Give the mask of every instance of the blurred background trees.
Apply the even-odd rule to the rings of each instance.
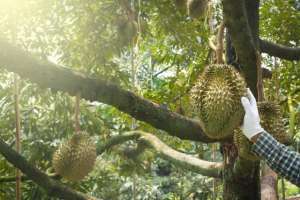
[[[222,9],[220,0],[213,1],[204,16],[196,19],[189,17],[184,9],[175,0],[153,0],[149,1],[135,0],[90,0],[86,1],[74,0],[29,0],[25,1],[15,0],[1,0],[0,5],[0,37],[5,39],[43,59],[47,59],[57,64],[73,68],[96,77],[102,77],[138,94],[164,107],[189,117],[194,117],[189,100],[189,91],[198,75],[213,58],[213,53],[208,44],[209,38],[216,34],[217,28],[222,20]],[[75,189],[103,199],[173,199],[220,199],[222,195],[222,182],[217,182],[213,188],[213,179],[195,173],[176,166],[167,161],[157,157],[154,153],[148,150],[133,158],[127,155],[131,148],[136,149],[136,143],[127,142],[98,157],[95,169],[84,181],[77,183],[68,183]],[[22,153],[30,162],[46,172],[52,173],[51,162],[52,154],[61,142],[74,132],[73,122],[74,116],[74,98],[60,92],[41,88],[23,79],[20,83],[20,96],[22,139]],[[80,108],[81,116],[80,120],[81,128],[87,131],[98,141],[102,142],[125,131],[140,129],[153,133],[170,146],[180,151],[198,156],[206,160],[222,161],[221,152],[210,144],[182,140],[169,136],[145,123],[138,121],[110,106],[100,103],[81,100]],[[298,152],[300,145],[300,63],[296,61],[286,61],[263,54],[263,66],[272,71],[272,79],[265,80],[266,97],[279,102],[284,113],[286,130],[294,136],[293,148]],[[300,46],[300,2],[296,0],[287,1],[273,0],[262,0],[260,8],[260,37],[287,46]],[[1,69],[0,78],[0,137],[13,147],[15,142],[13,74]],[[1,177],[11,177],[15,175],[15,170],[4,158],[0,156],[0,199],[14,199],[15,182],[1,181]],[[46,196],[43,190],[31,181],[25,181],[22,185],[23,199],[54,199]],[[279,183],[279,191],[284,190],[286,197],[300,193],[297,187],[285,182],[285,190]]]

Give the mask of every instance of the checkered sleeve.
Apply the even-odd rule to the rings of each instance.
[[[267,132],[263,132],[257,139],[256,143],[252,147],[252,151],[259,156],[264,159],[265,159],[269,167],[277,173],[296,185],[300,187],[300,154],[290,149],[277,141]]]

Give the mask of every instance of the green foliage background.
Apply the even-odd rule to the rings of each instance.
[[[174,111],[183,111],[188,116],[194,116],[189,103],[188,92],[198,75],[210,60],[210,50],[208,46],[208,40],[221,20],[221,6],[218,0],[203,19],[193,20],[176,8],[172,0],[152,0],[148,1],[130,0],[130,5],[135,11],[140,22],[141,29],[137,36],[137,45],[133,45],[131,41],[123,42],[118,26],[119,20],[127,17],[123,8],[118,0],[90,0],[86,1],[74,0],[33,0],[21,1],[8,1],[0,7],[0,36],[43,59],[48,59],[58,64],[72,68],[97,77],[102,77]],[[187,199],[211,199],[213,194],[212,189],[212,179],[179,168],[157,157],[154,153],[147,151],[133,160],[126,155],[128,148],[136,148],[136,144],[128,143],[115,148],[98,157],[96,166],[90,176],[80,183],[68,183],[74,188],[86,193],[105,199],[168,199],[172,200]],[[66,94],[41,88],[23,79],[20,84],[22,128],[22,153],[32,164],[49,173],[53,172],[51,165],[52,154],[61,142],[73,134],[74,99]],[[211,146],[206,144],[184,141],[171,137],[159,130],[153,128],[147,124],[138,121],[110,106],[95,102],[89,102],[82,100],[80,110],[81,114],[80,123],[82,129],[88,132],[100,143],[113,136],[132,129],[141,129],[155,134],[173,148],[191,154],[195,154],[207,160],[211,160]],[[293,134],[295,139],[294,148],[299,151],[300,127],[300,63],[280,60],[264,54],[263,65],[274,71],[274,78],[265,82],[265,88],[268,99],[280,101],[285,117],[287,130]],[[260,34],[262,38],[278,43],[290,46],[300,46],[300,20],[299,1],[263,0],[261,4],[260,13]],[[1,70],[0,77],[0,137],[13,146],[15,126],[14,121],[13,74]],[[23,199],[53,199],[46,196],[43,190],[28,180],[22,184]],[[14,183],[0,183],[0,199],[14,199]],[[14,175],[15,169],[0,155],[0,173],[2,177]],[[293,196],[300,191],[289,184],[286,193]],[[215,195],[221,199],[221,182]],[[217,152],[217,160],[221,160],[221,155]],[[215,21],[209,20],[212,15]]]

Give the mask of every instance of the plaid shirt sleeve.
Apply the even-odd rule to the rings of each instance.
[[[270,168],[280,175],[284,177],[295,185],[300,186],[300,154],[290,149],[277,141],[267,132],[263,132],[257,139],[256,143],[252,147],[252,151],[259,156],[265,160]]]

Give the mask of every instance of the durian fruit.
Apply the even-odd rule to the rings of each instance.
[[[253,153],[252,154],[251,149],[252,143],[248,140],[249,139],[245,137],[240,128],[234,130],[234,135],[233,140],[234,138],[234,143],[236,146],[237,147],[239,156],[248,160],[257,161],[260,159],[260,158]]]
[[[217,139],[227,138],[233,134],[233,130],[241,124],[244,114],[244,110],[240,102],[241,97],[246,95],[246,85],[244,80],[236,70],[231,65],[217,64],[213,64],[206,67],[205,71],[201,74],[191,92],[192,103],[197,114],[201,121],[203,122],[205,131],[209,137]]]
[[[68,140],[61,145],[54,154],[52,162],[55,172],[60,175],[66,179],[70,181],[75,181],[82,180],[93,168],[96,158],[96,147],[95,143],[91,140],[87,134],[83,132],[80,132],[75,134]]]
[[[206,10],[207,10],[209,0],[187,0],[187,7],[188,15],[192,18],[198,18],[204,15]]]
[[[258,102],[258,107],[260,118],[260,122],[262,127],[269,133],[278,141],[281,143],[285,144],[289,144],[291,140],[291,139],[287,133],[285,132],[283,124],[283,119],[281,114],[279,105],[272,102],[265,101],[263,102]],[[251,142],[245,137],[240,129],[236,129],[234,132],[234,142],[238,149],[239,155],[244,158],[250,160],[259,160],[259,157],[252,153],[251,150]]]
[[[260,120],[262,127],[269,133],[278,141],[281,143],[285,144],[289,144],[291,142],[291,138],[289,134],[287,134],[284,128],[283,119],[282,115],[280,111],[280,106],[277,104],[273,102],[263,101],[265,102],[259,102],[258,105]]]

